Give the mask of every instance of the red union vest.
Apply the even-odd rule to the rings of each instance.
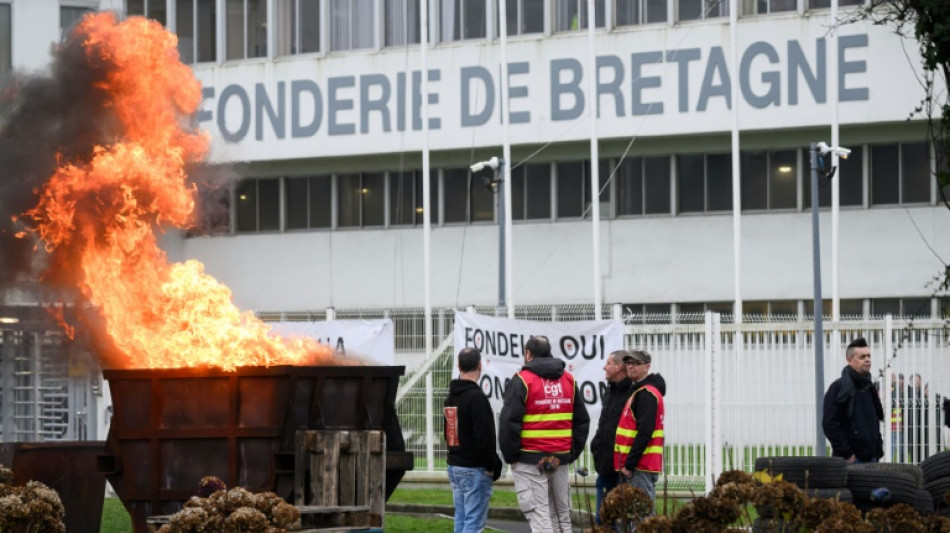
[[[572,422],[574,402],[574,377],[566,371],[558,380],[545,379],[529,371],[521,371],[516,374],[526,385],[525,413],[520,434],[522,451],[549,453],[570,453],[572,445]]]
[[[632,411],[633,398],[642,391],[646,391],[654,395],[657,400],[656,425],[651,438],[636,467],[636,470],[655,473],[661,473],[663,468],[664,422],[665,407],[662,394],[653,385],[646,385],[633,393],[626,403],[617,427],[614,449],[614,467],[618,472],[622,468],[630,451],[635,438],[637,436],[636,421]]]

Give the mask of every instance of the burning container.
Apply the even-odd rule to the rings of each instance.
[[[412,464],[412,455],[406,451],[394,403],[399,378],[405,367],[339,366],[301,367],[297,366],[242,367],[233,372],[216,369],[105,370],[103,374],[110,383],[114,412],[104,454],[98,463],[132,517],[135,533],[145,533],[147,516],[176,513],[195,490],[202,476],[215,475],[231,486],[243,486],[252,491],[272,491],[293,502],[295,434],[299,429],[378,429],[386,432],[387,453],[385,478],[387,499]]]

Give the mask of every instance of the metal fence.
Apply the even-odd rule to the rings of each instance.
[[[743,323],[720,323],[718,314],[708,313],[702,320],[636,315],[625,316],[625,347],[645,349],[654,355],[652,371],[663,374],[667,381],[665,473],[670,489],[705,490],[721,470],[734,468],[751,470],[757,457],[777,455],[813,455],[819,435],[816,406],[814,322],[791,317]],[[872,353],[872,373],[881,393],[888,419],[884,425],[886,461],[915,463],[947,447],[943,400],[950,391],[950,345],[946,323],[939,320],[901,320],[886,317],[825,323],[822,391],[828,387],[845,365],[845,347],[857,336],[867,337]],[[403,378],[397,407],[409,450],[416,454],[417,469],[435,472],[445,470],[445,448],[439,433],[442,421],[438,406],[446,395],[452,369],[452,315],[441,309],[444,337],[435,339],[436,352],[418,371]],[[590,320],[594,314],[590,305],[563,309],[533,307],[516,313],[517,317],[538,320]],[[622,316],[616,308],[605,309],[604,316]],[[579,463],[590,467],[590,456],[585,453]]]

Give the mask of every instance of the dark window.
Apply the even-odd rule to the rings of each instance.
[[[602,159],[598,167],[599,197],[600,202],[599,209],[601,220],[607,219],[611,217],[610,208],[610,188],[607,180],[610,174],[611,168],[610,161]],[[590,216],[591,210],[590,198],[592,197],[592,176],[589,161],[584,164],[585,179],[584,180],[584,194],[585,200],[584,204],[585,216]]]
[[[386,46],[401,46],[420,43],[420,0],[385,0],[385,40]]]
[[[205,62],[216,61],[216,7],[215,0],[176,0],[176,32],[178,39],[178,48],[181,59],[184,63]]]
[[[512,220],[537,219],[551,219],[551,177],[549,164],[530,164],[515,168],[512,172]]]
[[[266,0],[227,0],[226,8],[227,22],[227,47],[227,59],[240,59],[266,56],[267,29],[266,8]]]
[[[275,0],[275,51],[277,55],[291,55],[318,52],[320,51],[321,0]]]
[[[316,176],[318,177],[289,178],[285,180],[285,207],[287,211],[286,230],[314,228],[330,228],[332,212],[331,208],[332,180],[330,176]]]
[[[9,4],[0,4],[0,76],[12,70],[12,37],[11,8]]]
[[[617,170],[618,196],[617,215],[643,215],[643,159],[639,157],[627,157],[621,162]]]
[[[732,163],[731,154],[707,154],[706,159],[707,168],[706,172],[707,178],[706,186],[707,196],[707,211],[732,211]]]
[[[481,176],[473,176],[469,173],[470,187],[470,222],[485,221],[494,221],[495,197],[495,193],[485,183]],[[500,183],[496,186],[501,187]]]
[[[871,314],[877,316],[882,316],[890,314],[895,316],[899,316],[901,312],[900,303],[900,298],[882,298],[880,299],[873,299],[871,302]]]
[[[863,299],[839,299],[839,308],[840,316],[845,317],[863,317],[864,313],[863,306]]]
[[[743,301],[743,314],[746,316],[764,316],[768,314],[768,301]]]
[[[704,155],[683,155],[677,156],[677,173],[678,213],[701,212],[705,211],[705,182]]]
[[[839,181],[839,206],[863,206],[863,190],[862,147],[858,146],[853,149],[847,160],[839,158],[837,170],[832,179]],[[831,206],[831,191],[832,185],[831,180],[819,175],[819,207],[827,207]],[[803,201],[806,209],[811,207],[811,181],[810,162],[804,167],[808,171],[803,173]],[[830,159],[825,159],[826,168],[830,166]]]
[[[60,26],[61,34],[65,36],[69,30],[82,19],[84,15],[93,11],[93,8],[83,7],[76,7],[60,6]]]
[[[791,317],[797,317],[798,313],[798,300],[782,300],[780,301],[774,301],[770,302],[769,311],[772,316]]]
[[[330,228],[332,225],[332,176],[318,176],[309,178],[309,219],[311,228]]]
[[[443,219],[445,223],[465,222],[469,219],[467,211],[468,205],[469,177],[470,173],[466,167],[465,169],[444,169],[442,179],[444,195],[443,199],[444,215]]]
[[[671,213],[671,184],[670,159],[666,156],[644,158],[644,176],[645,200],[644,213],[649,214]]]
[[[557,219],[578,218],[582,216],[585,203],[584,185],[585,181],[584,162],[562,162],[556,164],[557,170]]]
[[[416,192],[415,187],[417,174],[414,170],[404,172],[390,172],[390,221],[391,225],[413,225],[416,221]],[[421,190],[417,193],[421,199]]]
[[[830,0],[810,0],[809,3],[811,9],[819,9],[830,8]],[[846,6],[864,5],[865,0],[838,0],[839,7]]]
[[[768,208],[768,152],[741,152],[741,197],[743,210],[763,210]]]
[[[361,198],[362,204],[362,226],[383,226],[385,223],[385,175],[382,173],[363,173],[362,178]]]
[[[486,0],[441,0],[440,4],[441,10],[441,41],[446,42],[478,38],[483,38],[487,36],[486,27]]]
[[[667,5],[665,0],[617,0],[616,9],[616,18],[618,26],[627,26],[648,23],[663,22],[667,20]],[[700,3],[703,0],[695,0]]]
[[[329,20],[330,40],[330,49],[335,51],[340,50],[349,50],[370,48],[374,46],[375,40],[375,29],[374,0],[330,0]]]
[[[189,228],[187,232],[187,236],[204,235],[220,235],[229,234],[231,230],[231,187],[218,187],[213,180],[196,180],[195,217],[195,227]]]
[[[275,231],[280,229],[280,180],[276,177],[266,179],[254,179],[242,180],[237,187],[237,232]]]
[[[544,32],[544,0],[509,0],[506,2],[507,14],[507,35],[520,35]],[[498,11],[500,18],[500,8]]]
[[[724,0],[678,0],[678,4],[679,8],[678,13],[679,20],[683,21],[728,16],[728,12],[729,2]]]
[[[931,302],[930,298],[903,298],[901,302],[901,307],[903,316],[908,317],[931,317]]]
[[[128,0],[126,12],[127,16],[143,16],[157,21],[163,25],[166,25],[167,12],[166,11],[166,0]]]
[[[571,31],[587,29],[588,25],[587,23],[588,17],[586,0],[555,0],[555,31]],[[604,0],[595,0],[595,27],[605,27],[605,9]]]
[[[814,298],[803,300],[804,306],[804,314],[807,316],[814,316]],[[822,299],[822,314],[825,316],[830,316],[832,313],[832,301],[829,299]]]
[[[910,143],[901,145],[901,176],[902,194],[901,199],[902,203],[924,203],[930,201],[931,178],[930,163],[930,152],[928,143]]]
[[[350,175],[337,175],[337,181],[338,201],[337,205],[338,221],[338,227],[356,227],[360,225],[360,199],[361,181],[359,173]]]
[[[895,144],[889,145],[877,145],[871,147],[871,163],[870,167],[871,185],[871,203],[875,205],[898,204],[900,200],[899,151],[899,146]]]

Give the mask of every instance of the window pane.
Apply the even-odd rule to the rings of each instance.
[[[372,48],[375,44],[375,25],[374,0],[351,0],[353,4],[350,33],[352,31],[353,39],[352,49],[359,49]]]
[[[830,0],[809,0],[810,8],[815,9],[830,8]]]
[[[226,59],[244,59],[244,0],[227,0],[226,7],[226,35],[227,39],[226,52]]]
[[[311,228],[330,228],[332,220],[332,176],[318,176],[309,178],[309,224]]]
[[[880,145],[871,147],[871,201],[872,205],[895,204],[899,203],[899,153],[898,144]]]
[[[703,4],[702,0],[679,0],[678,11],[679,20],[694,20],[702,18]]]
[[[797,4],[796,0],[770,0],[770,12],[778,12],[793,11],[797,9]]]
[[[383,226],[385,218],[384,173],[363,173],[361,194],[362,202],[362,226]]]
[[[274,179],[263,179],[258,181],[258,192],[259,230],[264,231],[275,231],[280,229],[280,179],[272,178]]]
[[[580,29],[580,25],[577,0],[556,0],[556,12],[555,31],[568,31]]]
[[[703,155],[682,155],[677,157],[678,209],[680,213],[704,211],[704,200],[705,196]]]
[[[470,176],[470,214],[471,212],[470,221],[494,221],[495,195],[489,188],[485,186],[484,182],[479,176]],[[499,183],[499,188],[503,185]]]
[[[287,230],[296,229],[304,229],[308,227],[308,178],[288,178],[285,182],[286,228]]]
[[[581,217],[583,212],[584,198],[584,162],[565,162],[557,164],[557,219]]]
[[[871,302],[871,314],[873,315],[882,316],[888,314],[897,316],[900,315],[900,300],[897,298],[883,298],[881,299],[873,299]]]
[[[386,30],[386,46],[400,46],[410,44],[416,44],[420,42],[420,34],[419,29],[420,25],[419,0],[386,0],[385,26]]]
[[[598,168],[598,187],[600,204],[599,207],[599,214],[602,221],[611,217],[610,207],[610,191],[609,184],[605,184],[610,174],[611,168],[609,160],[601,159]],[[591,216],[592,208],[590,200],[592,196],[592,176],[589,162],[585,162],[584,167],[584,183],[583,187],[584,195],[584,207],[585,217]]]
[[[312,53],[320,51],[320,0],[299,0],[299,30],[300,34],[299,43],[299,51],[296,53]]]
[[[742,209],[746,210],[767,209],[767,187],[768,171],[767,164],[768,158],[766,152],[741,152],[741,187]]]
[[[468,184],[469,170],[467,169],[444,169],[443,174],[443,180],[444,192],[443,205],[445,210],[444,217],[444,223],[459,222],[467,222]]]
[[[60,7],[60,29],[63,36],[87,13],[92,11],[92,8],[78,7]]]
[[[798,313],[798,304],[797,300],[782,300],[778,301],[774,301],[770,302],[770,314],[774,316],[793,317],[797,317]]]
[[[603,0],[595,0],[594,4],[595,6],[595,27],[604,27],[605,15],[605,8]],[[580,13],[580,29],[588,29],[588,9],[586,1],[580,3],[579,9]]]
[[[340,175],[337,177],[338,199],[338,227],[352,227],[360,225],[360,210],[361,182],[359,173],[351,175]]]
[[[266,0],[247,0],[247,48],[246,57],[267,57],[267,21]]]
[[[642,158],[636,157],[631,158],[625,158],[621,163],[617,172],[618,188],[618,215],[639,215],[643,214],[643,187]]]
[[[770,181],[769,192],[769,209],[797,208],[797,153],[793,150],[771,152],[769,159],[770,163],[769,176]]]
[[[647,12],[646,23],[652,23],[663,22],[667,20],[667,5],[666,0],[646,0],[646,6]]]
[[[525,204],[526,182],[525,167],[523,166],[512,170],[511,175],[511,198],[512,220],[525,220]]]
[[[706,158],[707,211],[727,211],[732,210],[732,154],[708,154]]]
[[[462,0],[441,0],[441,19],[440,23],[441,31],[441,42],[449,42],[461,39],[461,16]]]
[[[12,69],[12,38],[11,15],[11,9],[9,4],[0,5],[0,76],[8,72]]]
[[[194,21],[193,0],[177,0],[176,9],[176,33],[178,37],[178,49],[182,62],[187,63],[194,63]]]
[[[465,33],[464,38],[468,39],[477,38],[484,38],[486,35],[486,0],[464,0],[465,12]]]
[[[215,0],[197,0],[198,6],[197,40],[198,44],[198,62],[210,62],[216,60],[216,15]]]
[[[149,0],[147,13],[148,17],[159,22],[164,26],[167,25],[167,13],[165,0]]]
[[[414,189],[415,181],[415,173],[411,171],[406,172],[394,172],[390,173],[390,197],[391,225],[412,225],[415,220],[415,193]]]
[[[330,19],[329,23],[330,39],[330,49],[334,51],[339,50],[347,50],[352,48],[351,41],[350,0],[330,0]]]
[[[129,16],[145,16],[145,0],[127,0],[126,5],[126,14]]]
[[[839,191],[839,201],[841,206],[859,206],[863,205],[863,165],[862,146],[852,148],[852,152],[847,160],[843,160],[839,159],[839,164],[835,179],[840,180]]]
[[[239,232],[253,232],[257,231],[257,180],[242,180],[237,187],[237,206],[236,210],[237,220],[237,225],[236,230]]]
[[[901,163],[902,203],[917,203],[930,201],[930,156],[928,143],[910,143],[901,145]]]
[[[521,0],[522,11],[522,15],[520,27],[522,34],[533,33],[540,33],[544,31],[544,23],[545,17],[544,0]]]
[[[535,164],[526,166],[527,204],[527,219],[551,219],[551,177],[549,164]]]
[[[839,312],[842,317],[850,316],[855,317],[863,317],[864,313],[863,308],[863,299],[841,299],[839,302]]]
[[[670,160],[668,156],[644,158],[645,214],[671,213],[670,171]]]
[[[931,302],[930,298],[904,298],[902,301],[902,314],[906,317],[929,317],[931,314]]]
[[[617,11],[616,18],[618,26],[635,25],[640,23],[639,4],[639,0],[618,0],[616,5]]]
[[[430,171],[430,206],[431,211],[430,224],[438,224],[439,218],[439,205],[438,200],[439,196],[438,189],[438,173]],[[416,176],[416,220],[416,224],[424,224],[423,213],[423,172],[418,172]]]

